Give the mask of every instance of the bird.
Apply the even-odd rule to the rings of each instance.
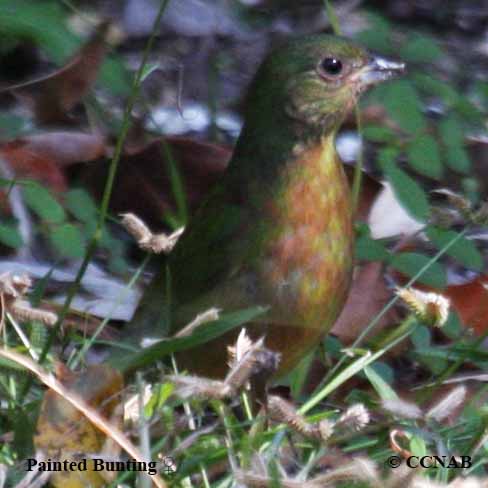
[[[347,297],[352,278],[354,237],[353,208],[349,186],[335,146],[335,137],[345,118],[353,109],[361,93],[373,85],[387,80],[404,69],[404,64],[374,56],[350,39],[327,34],[316,34],[293,39],[271,51],[262,63],[249,87],[245,102],[244,123],[227,169],[191,218],[183,234],[169,255],[158,257],[158,272],[146,289],[129,327],[136,335],[149,330],[151,336],[171,337],[200,313],[212,307],[225,311],[233,311],[261,305],[268,311],[245,326],[251,337],[265,337],[265,347],[280,354],[277,378],[287,373],[323,339],[340,313]],[[234,330],[208,343],[177,354],[178,365],[194,374],[212,378],[222,378],[227,370],[227,347],[234,342],[239,332]]]

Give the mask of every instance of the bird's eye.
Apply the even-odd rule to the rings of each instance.
[[[332,57],[327,57],[321,62],[320,67],[323,72],[328,75],[334,76],[338,75],[342,72],[343,66],[342,62],[338,58]]]

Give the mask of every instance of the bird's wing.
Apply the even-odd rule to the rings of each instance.
[[[240,251],[253,247],[246,239],[247,231],[252,219],[248,209],[230,189],[224,180],[211,191],[206,200],[191,221],[169,257],[157,257],[159,271],[147,288],[130,326],[129,336],[138,337],[168,337],[192,319],[193,310],[198,313],[213,306],[212,299],[209,295],[220,283],[228,283],[230,277],[238,273],[247,257]],[[184,309],[184,313],[178,313],[178,309]]]

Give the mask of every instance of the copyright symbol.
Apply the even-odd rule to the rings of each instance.
[[[400,466],[402,461],[400,457],[398,456],[390,456],[387,461],[387,465],[391,468],[396,468]]]

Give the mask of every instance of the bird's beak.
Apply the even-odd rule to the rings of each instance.
[[[405,70],[405,64],[391,61],[380,57],[375,56],[370,58],[369,62],[365,66],[359,73],[359,79],[361,86],[366,87],[387,80],[395,75],[400,74]]]

